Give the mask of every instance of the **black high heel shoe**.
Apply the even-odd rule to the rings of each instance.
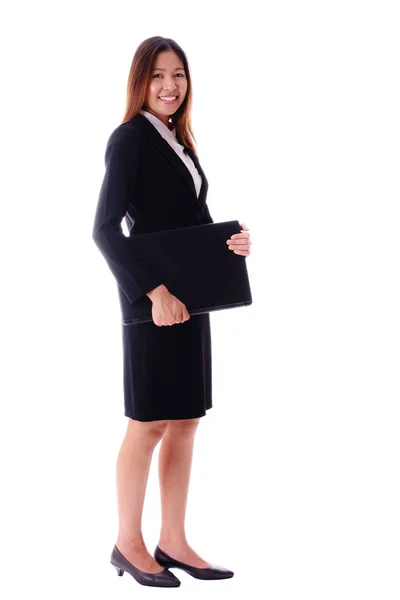
[[[211,564],[210,567],[202,568],[194,567],[178,561],[167,555],[157,544],[154,554],[155,560],[162,566],[169,568],[178,568],[184,570],[185,572],[198,579],[209,580],[225,579],[233,577],[234,573],[230,570],[215,564]]]
[[[139,583],[146,586],[169,587],[179,587],[181,583],[179,579],[172,573],[165,568],[164,570],[158,573],[148,573],[139,569],[130,563],[123,555],[115,545],[112,552],[110,562],[117,570],[118,575],[122,576],[125,571],[132,575],[133,578]]]

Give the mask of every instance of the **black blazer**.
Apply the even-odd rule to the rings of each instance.
[[[202,178],[202,185],[198,199],[192,176],[182,160],[146,117],[139,113],[130,120],[116,127],[108,139],[105,154],[105,173],[101,187],[93,226],[92,237],[107,263],[117,282],[123,318],[132,318],[132,303],[140,299],[151,302],[146,293],[163,283],[134,253],[128,239],[122,231],[121,221],[125,217],[130,236],[137,234],[196,225],[213,222],[206,203],[208,182],[197,157],[190,149],[185,149],[193,161]]]

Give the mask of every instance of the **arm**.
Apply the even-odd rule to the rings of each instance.
[[[121,227],[121,222],[128,209],[128,205],[133,203],[135,198],[135,184],[138,166],[138,149],[139,139],[136,132],[127,132],[117,128],[109,137],[105,153],[105,173],[101,187],[93,226],[92,237],[106,261],[118,284],[131,303],[158,287],[162,283],[134,253],[129,240],[124,234]]]
[[[207,223],[212,223],[214,222],[210,214],[207,204],[205,204],[204,211],[204,218],[206,219]]]

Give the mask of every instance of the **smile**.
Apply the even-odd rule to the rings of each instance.
[[[164,97],[159,97],[160,100],[167,104],[171,104],[175,102],[177,100],[177,96],[168,96]]]

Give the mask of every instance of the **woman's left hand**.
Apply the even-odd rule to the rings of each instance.
[[[250,247],[251,243],[249,230],[245,224],[241,224],[242,231],[241,233],[233,234],[230,239],[226,241],[229,249],[233,251],[237,254],[244,256],[250,256]]]

